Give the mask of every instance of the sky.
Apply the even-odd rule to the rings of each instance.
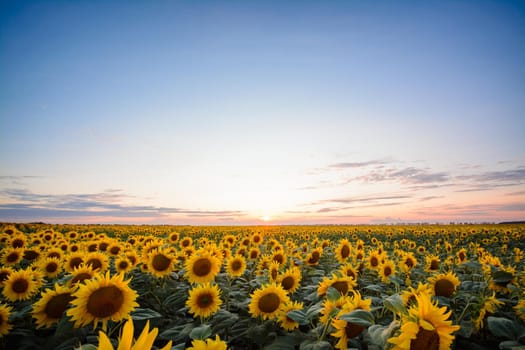
[[[384,0],[362,1],[6,1],[0,2],[0,221],[17,222],[225,225],[304,224],[364,224],[430,222],[495,222],[525,219],[525,3],[521,1],[394,1]]]

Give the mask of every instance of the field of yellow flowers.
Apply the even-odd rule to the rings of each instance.
[[[0,349],[218,349],[425,349],[525,349],[525,225],[302,226],[271,226],[233,227],[85,225],[0,224]]]

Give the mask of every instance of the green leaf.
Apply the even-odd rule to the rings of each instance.
[[[370,339],[370,343],[379,346],[382,350],[386,347],[388,339],[391,338],[392,333],[399,327],[399,321],[392,321],[389,325],[385,326],[381,325],[371,325],[368,329],[368,336]]]
[[[318,341],[306,340],[300,344],[300,350],[329,350],[333,349],[330,343],[326,341]]]
[[[142,320],[148,320],[154,318],[159,318],[163,316],[159,313],[151,309],[147,308],[136,308],[134,312],[131,313],[131,315],[132,319],[137,321]]]
[[[510,283],[514,277],[515,276],[511,273],[506,271],[500,270],[498,270],[492,274],[492,278],[494,282],[504,284],[502,283],[506,284]]]
[[[203,340],[211,336],[212,333],[211,326],[207,324],[203,324],[205,325],[202,325],[192,329],[189,335],[191,339],[196,340]]]
[[[368,311],[359,309],[358,309],[343,315],[338,318],[340,319],[360,326],[367,327],[368,327],[374,324],[374,318],[373,314]]]
[[[518,340],[520,335],[523,331],[523,327],[521,326],[515,321],[500,317],[489,316],[487,319],[487,324],[488,328],[493,335],[497,337],[500,337],[512,340]]]
[[[525,350],[525,345],[513,340],[509,340],[511,341],[504,341],[499,344],[499,349],[504,350]]]
[[[297,322],[301,325],[304,325],[309,324],[309,320],[307,317],[306,313],[302,310],[293,310],[287,313],[287,317]]]
[[[460,325],[460,329],[457,331],[456,335],[458,335],[468,339],[469,338],[470,338],[474,330],[474,326],[472,321],[461,321]]]
[[[378,285],[375,284],[371,284],[366,286],[363,288],[369,290],[374,291],[379,293],[383,292],[384,288]]]
[[[386,308],[396,314],[400,314],[405,312],[406,309],[403,303],[403,301],[400,295],[398,294],[394,294],[383,300],[383,303]]]
[[[333,301],[337,301],[341,296],[341,295],[338,290],[332,287],[329,287],[326,293],[328,300]]]

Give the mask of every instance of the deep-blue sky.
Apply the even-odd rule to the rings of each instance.
[[[525,4],[521,1],[200,1],[3,1],[0,10],[0,220],[76,222],[255,223],[264,215],[276,222],[312,222],[487,221],[523,218],[525,211],[525,42]]]

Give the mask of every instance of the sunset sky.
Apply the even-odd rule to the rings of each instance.
[[[525,219],[525,5],[522,1],[148,1],[0,1],[0,221],[12,222],[178,224],[354,224],[414,222],[494,222]]]

